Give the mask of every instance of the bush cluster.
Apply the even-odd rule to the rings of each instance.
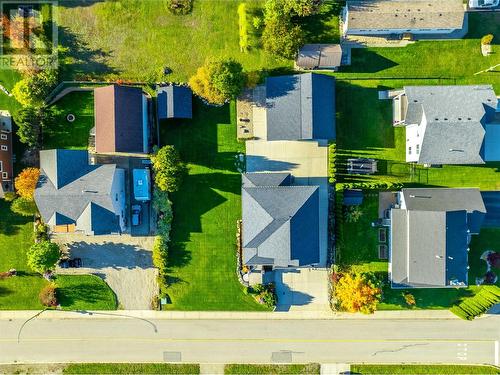
[[[167,0],[167,7],[170,12],[175,15],[184,15],[188,14],[192,11],[193,5],[193,0]]]
[[[239,44],[241,52],[248,52],[249,45],[248,38],[248,21],[246,3],[240,3],[237,9],[239,28]]]
[[[274,308],[277,303],[277,299],[275,291],[275,286],[273,282],[268,284],[258,284],[250,288],[245,289],[244,292],[246,294],[250,293],[253,294],[255,299],[260,303],[265,305],[270,308]]]
[[[467,298],[457,305],[454,306],[449,310],[459,317],[465,320],[472,320],[476,317],[481,315],[491,308],[494,304],[500,303],[500,288],[493,285],[486,286],[483,286],[481,290],[475,296]]]
[[[180,158],[178,151],[172,145],[168,145],[156,150],[151,157],[153,168],[155,185],[161,190],[167,192],[174,192],[179,189],[186,169]]]
[[[41,290],[39,294],[39,300],[42,305],[48,307],[56,307],[58,303],[57,302],[57,291],[56,287],[54,283],[50,283]]]
[[[370,181],[368,182],[344,183],[343,186],[344,189],[356,189],[377,190],[398,190],[402,188],[403,184],[399,182]]]
[[[336,164],[336,144],[332,142],[329,146],[329,182],[333,185],[336,181],[336,171],[337,173]]]
[[[163,297],[166,295],[166,289],[168,285],[167,279],[168,265],[168,248],[170,240],[170,234],[172,218],[173,218],[171,202],[168,198],[168,193],[155,188],[153,194],[153,206],[158,214],[157,231],[157,235],[154,240],[152,257],[154,266],[158,269],[158,282],[160,290],[160,296]]]

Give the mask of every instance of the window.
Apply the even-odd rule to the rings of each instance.
[[[3,179],[7,179],[8,177],[8,173],[6,172],[2,172],[2,177]]]
[[[115,194],[115,201],[118,201],[118,194]]]
[[[420,146],[418,143],[416,146],[416,154],[418,155],[419,154],[419,150]]]
[[[408,149],[408,154],[411,155],[411,146],[409,146]]]
[[[1,134],[1,137],[0,138],[3,140],[7,140],[8,138],[7,134]]]
[[[0,172],[4,171],[3,170],[3,163],[4,162],[0,161]]]
[[[8,151],[8,147],[6,145],[2,145],[1,148],[2,151]]]

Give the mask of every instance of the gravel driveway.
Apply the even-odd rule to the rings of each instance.
[[[81,258],[84,267],[75,269],[57,269],[58,274],[94,274],[102,278],[111,288],[115,293],[121,307],[128,310],[151,310],[151,301],[158,291],[156,279],[157,272],[152,263],[152,250],[153,237],[133,237],[129,235],[98,236],[90,237],[84,235],[66,234],[58,234],[53,236],[53,240],[61,244],[63,248],[69,252],[71,258]]]

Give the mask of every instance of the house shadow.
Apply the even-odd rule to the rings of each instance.
[[[59,0],[59,1],[58,5],[67,8],[88,7],[103,2],[107,1],[105,0]]]
[[[7,236],[11,236],[15,235],[20,232],[20,227],[26,224],[32,220],[32,218],[18,215],[11,213],[10,206],[11,202],[7,202],[3,199],[0,199],[0,212],[3,212],[0,215],[0,233]]]
[[[92,243],[91,240],[88,242],[72,242],[67,244],[70,259],[81,258],[84,268],[89,268],[99,270],[107,268],[111,268],[116,270],[124,268],[129,269],[149,269],[153,267],[151,251],[143,249],[139,246],[116,242]]]
[[[288,269],[282,270],[274,271],[274,278],[276,290],[277,303],[275,311],[282,312],[286,312],[290,310],[292,306],[304,306],[310,304],[314,300],[313,296],[297,290],[292,290],[288,284],[283,279],[283,274],[296,273],[300,273],[300,271],[295,269]]]
[[[376,52],[370,49],[362,48],[352,48],[351,51],[351,65],[339,67],[342,73],[378,73],[385,70],[398,66],[397,63],[385,57],[380,55]]]
[[[292,170],[299,165],[296,163],[274,160],[268,158],[263,156],[257,155],[247,155],[246,160],[247,172],[256,172],[265,171],[272,172],[287,171]]]

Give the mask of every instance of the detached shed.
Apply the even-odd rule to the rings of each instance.
[[[315,69],[336,70],[341,65],[342,57],[342,50],[340,44],[306,44],[300,49],[295,63],[298,68],[309,70]]]
[[[157,91],[157,109],[158,119],[162,120],[163,119],[177,118],[192,119],[192,92],[190,88],[186,86],[170,85],[169,86],[159,87]]]

